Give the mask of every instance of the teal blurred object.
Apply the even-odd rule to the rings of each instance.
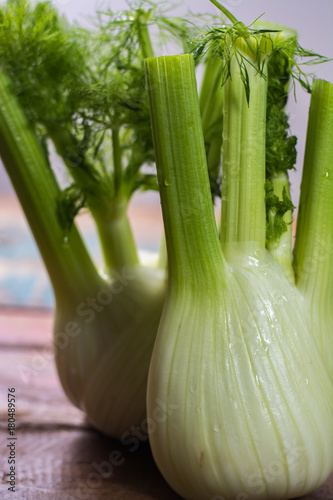
[[[33,238],[28,225],[20,207],[15,194],[9,185],[8,193],[0,193],[0,308],[7,307],[45,309],[54,309],[54,298],[52,288],[37,246]],[[150,261],[158,253],[162,231],[162,221],[158,197],[157,193],[146,193],[133,200],[131,211],[132,224],[140,254],[144,262]],[[77,217],[80,221],[80,230],[89,251],[98,267],[102,269],[102,257],[98,239],[94,226],[88,216]]]
[[[4,223],[1,216],[0,221],[0,306],[11,307],[31,307],[45,309],[52,309],[54,305],[54,300],[52,288],[43,264],[40,257],[38,249],[30,232],[28,227],[22,226],[19,221],[11,220],[10,223]],[[85,237],[88,246],[93,255],[99,260],[99,250],[98,241],[96,235],[92,233],[87,233]]]

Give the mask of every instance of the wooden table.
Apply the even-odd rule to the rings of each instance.
[[[69,403],[63,393],[57,378],[52,358],[51,343],[52,313],[15,310],[1,310],[0,315],[0,413],[1,447],[0,459],[2,483],[0,487],[0,498],[4,500],[102,500],[176,500],[180,498],[168,487],[155,466],[147,443],[142,443],[136,452],[132,452],[117,442],[107,438],[89,427],[86,422],[83,414]],[[6,473],[9,472],[7,443],[11,442],[7,427],[7,398],[8,388],[15,388],[17,414],[16,419],[15,445],[16,463],[16,493],[8,492],[8,488]],[[305,499],[333,499],[333,475],[324,486]],[[115,464],[111,474],[110,456]]]

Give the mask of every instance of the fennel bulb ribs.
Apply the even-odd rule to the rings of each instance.
[[[173,489],[185,499],[196,500],[255,498],[260,499],[287,499],[306,494],[322,484],[333,470],[333,387],[312,334],[302,296],[265,247],[265,135],[267,86],[265,57],[275,44],[283,44],[285,33],[238,36],[242,26],[237,24],[238,33],[234,41],[239,59],[234,58],[228,66],[230,73],[224,88],[223,165],[221,236],[220,242],[211,202],[194,67],[190,55],[146,59],[146,71],[155,149],[168,256],[169,273],[166,300],[153,353],[148,382],[148,418],[153,415],[156,399],[174,409],[165,421],[158,423],[150,438],[154,458],[162,474]],[[270,473],[277,463],[278,473]]]

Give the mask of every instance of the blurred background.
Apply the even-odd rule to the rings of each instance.
[[[3,166],[0,163],[0,307],[5,308],[12,307],[33,308],[49,310],[54,304],[52,291],[36,246]],[[299,42],[303,47],[333,58],[333,0],[241,0],[224,0],[224,5],[240,20],[249,24],[264,13],[263,18],[295,29],[299,35]],[[159,199],[157,193],[149,193],[142,195],[137,195],[131,203],[130,217],[138,245],[144,254],[148,255],[158,249],[162,227]],[[298,137],[298,158],[296,171],[291,173],[292,197],[294,205],[298,205],[300,182],[302,168],[307,119],[310,96],[296,85],[297,102],[290,96],[287,110],[289,115],[292,133]],[[91,22],[90,18],[96,10],[104,11],[110,8],[114,11],[121,11],[129,6],[124,0],[102,2],[91,0],[52,0],[60,12],[64,13],[69,20],[88,26]],[[169,14],[185,17],[189,10],[193,13],[217,13],[216,8],[207,0],[186,0],[174,6]],[[101,255],[93,224],[88,215],[80,215],[77,220],[78,224],[97,263],[101,262]],[[323,78],[333,82],[333,61],[307,69],[316,73],[317,78]]]

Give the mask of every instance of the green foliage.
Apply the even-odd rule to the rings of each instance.
[[[295,136],[290,136],[288,132],[289,128],[288,118],[284,109],[287,101],[288,93],[288,87],[290,76],[290,71],[287,58],[283,53],[274,52],[268,62],[268,80],[267,103],[266,128],[266,176],[269,180],[275,172],[293,169],[296,162],[296,144],[297,140]]]
[[[278,105],[272,104],[267,111],[266,132],[266,175],[269,179],[273,173],[282,170],[286,170],[293,169],[296,162],[296,147],[297,137],[288,135],[289,124],[287,116],[281,108]]]
[[[223,6],[215,0],[210,0],[233,24],[229,25],[225,24],[217,27],[213,26],[197,37],[192,49],[195,58],[200,59],[209,52],[216,57],[220,57],[223,63],[222,77],[222,87],[231,76],[230,70],[232,58],[235,58],[238,64],[241,78],[246,92],[247,102],[250,98],[250,86],[246,63],[253,65],[260,75],[267,78],[263,70],[266,62],[274,52],[282,53],[286,58],[292,79],[299,82],[304,89],[311,93],[311,83],[308,76],[301,66],[321,63],[330,60],[325,57],[311,51],[303,49],[294,38],[278,38],[276,42],[272,36],[280,31],[275,29],[259,29],[255,27],[257,20],[247,26],[240,22]],[[301,62],[296,62],[298,57]]]
[[[289,211],[295,209],[285,187],[281,199],[275,194],[271,180],[275,173],[287,171],[294,168],[297,154],[296,149],[297,137],[288,134],[289,128],[288,118],[284,110],[288,96],[288,87],[290,76],[290,71],[288,59],[283,52],[274,52],[268,62],[268,83],[267,102],[266,125],[266,238],[266,242],[278,241],[280,237],[287,229],[287,224],[283,216]]]
[[[288,59],[283,53],[276,51],[275,50],[269,59],[268,64],[268,95],[267,106],[276,104],[280,109],[284,108],[287,102],[288,94],[288,88],[290,80],[290,69]]]
[[[205,58],[204,70],[199,97],[200,110],[207,162],[210,185],[213,203],[217,197],[221,198],[221,191],[222,177],[221,166],[222,144],[223,120],[223,91],[221,88],[221,71],[222,65],[220,60],[210,56]]]
[[[33,5],[27,0],[9,0],[0,9],[0,60],[10,77],[18,99],[46,152],[49,138],[53,141],[57,151],[70,171],[74,180],[76,197],[68,196],[68,192],[64,193],[70,225],[80,206],[76,200],[85,198],[89,207],[108,205],[118,194],[128,200],[136,190],[156,189],[157,184],[154,172],[141,172],[142,165],[153,165],[154,156],[143,62],[145,57],[153,56],[149,30],[154,27],[159,38],[168,35],[186,50],[192,26],[178,19],[169,19],[159,8],[148,2],[142,3],[138,6],[130,6],[128,11],[98,13],[89,29],[69,24],[64,17],[60,16],[51,2],[40,2]],[[119,142],[116,161],[112,143],[114,130],[118,134]],[[71,199],[74,206],[69,207]]]
[[[85,205],[85,199],[81,192],[75,185],[72,185],[62,191],[60,197],[58,201],[58,217],[64,229],[65,235],[66,236],[69,234],[75,218],[78,213]]]
[[[268,179],[276,172],[283,170],[283,171],[293,169],[296,162],[296,145],[297,139],[293,134],[292,136],[288,135],[289,124],[288,119],[284,111],[276,104],[272,104],[267,110],[266,133],[266,175]]]
[[[274,192],[274,188],[271,181],[266,181],[265,185],[266,197],[266,242],[278,241],[281,235],[287,230],[288,226],[287,222],[284,219],[284,215],[289,211],[295,208],[284,186],[281,200]]]
[[[0,7],[0,59],[11,79],[16,93],[32,125],[36,127],[43,122],[63,120],[69,120],[78,104],[75,91],[82,83],[81,78],[85,65],[83,55],[78,43],[74,40],[73,31],[68,25],[65,19],[59,15],[50,2],[40,2],[33,8],[28,0],[9,0],[6,4]]]

